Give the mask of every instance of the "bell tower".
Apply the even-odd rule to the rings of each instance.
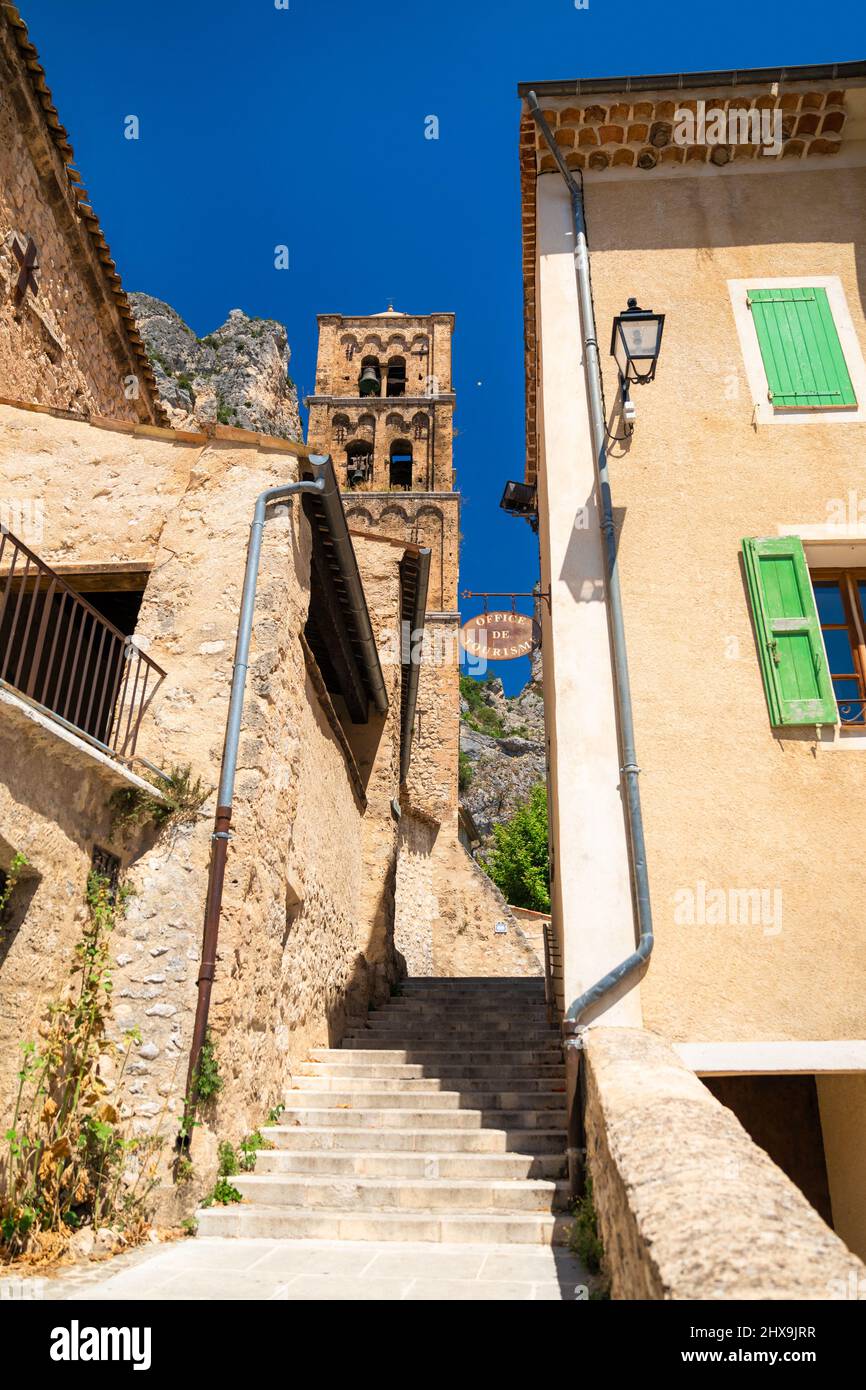
[[[367,529],[431,548],[428,614],[457,616],[459,498],[454,489],[453,448],[454,393],[452,387],[451,345],[454,328],[454,314],[409,315],[390,309],[370,316],[320,315],[315,394],[306,400],[309,411],[308,445],[331,456],[343,491],[350,528]]]
[[[412,651],[421,654],[411,761],[400,795],[399,854],[394,894],[395,941],[412,975],[436,973],[438,941],[450,933],[461,873],[478,872],[466,860],[458,831],[459,665],[458,563],[460,498],[455,489],[452,449],[455,400],[451,372],[452,313],[410,315],[390,309],[370,316],[319,315],[319,343],[315,394],[308,399],[310,448],[331,455],[341,488],[350,531],[431,551],[423,643],[412,637]]]

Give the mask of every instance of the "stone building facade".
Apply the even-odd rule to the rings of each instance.
[[[452,470],[451,315],[322,322],[321,396],[311,403],[310,443],[213,422],[188,430],[167,427],[147,357],[98,224],[85,199],[35,53],[13,5],[0,10],[0,608],[0,1129],[13,1111],[21,1044],[38,1039],[53,1001],[69,987],[87,911],[85,895],[92,867],[132,889],[110,941],[113,1037],[132,1039],[122,1077],[107,1052],[100,1062],[109,1094],[135,1136],[161,1136],[171,1157],[184,1105],[198,988],[209,975],[201,937],[243,582],[254,506],[264,490],[315,477],[326,491],[269,508],[265,522],[209,1019],[223,1085],[195,1131],[199,1186],[180,1195],[187,1207],[211,1175],[218,1140],[237,1139],[261,1125],[313,1047],[337,1045],[348,1024],[387,998],[406,973],[537,973],[537,964],[515,921],[504,937],[493,930],[508,909],[458,841],[457,497]],[[355,400],[336,372],[336,326],[357,339],[358,351],[379,350],[396,396]],[[198,809],[160,829],[154,814],[186,776],[204,789]],[[375,441],[379,465],[352,490],[345,446],[350,433]],[[174,1205],[164,1164],[164,1210]],[[134,815],[119,817],[117,792]]]
[[[9,1113],[22,1041],[35,1036],[49,1004],[67,980],[84,913],[85,885],[96,850],[115,856],[133,895],[112,941],[116,1036],[134,1027],[142,1035],[127,1067],[121,1100],[135,1130],[174,1138],[183,1100],[194,1010],[216,784],[219,777],[241,587],[253,504],[262,489],[296,479],[306,466],[304,446],[222,427],[208,435],[77,419],[43,408],[0,408],[0,490],[12,503],[36,490],[45,501],[40,561],[102,605],[135,577],[140,585],[133,643],[166,673],[145,713],[133,757],[121,756],[79,728],[71,728],[16,686],[7,661],[0,686],[0,871],[21,853],[27,865],[14,891],[0,962],[0,1112]],[[273,511],[266,524],[210,1021],[224,1083],[216,1108],[207,1113],[198,1152],[259,1125],[311,1047],[337,1043],[349,1018],[386,999],[406,969],[393,940],[401,831],[393,809],[400,787],[403,664],[389,655],[399,649],[403,569],[419,548],[358,536],[353,547],[387,692],[388,713],[351,720],[341,691],[313,654],[310,626],[320,602],[330,601],[313,560],[316,527],[298,499]],[[125,830],[113,814],[110,798],[118,789],[155,795],[167,785],[150,772],[184,765],[211,790],[195,821],[158,834],[151,823]],[[11,537],[0,564],[8,586]]]
[[[857,818],[864,757],[864,655],[857,585],[866,565],[861,494],[866,387],[863,262],[866,197],[866,67],[859,63],[821,68],[542,83],[535,90],[550,145],[526,98],[521,125],[527,402],[527,483],[537,489],[542,581],[552,600],[543,614],[545,703],[550,756],[553,924],[561,951],[567,1007],[634,953],[640,901],[633,888],[638,860],[646,865],[655,940],[648,966],[601,995],[580,1020],[596,1029],[647,1028],[663,1036],[796,1182],[857,1254],[866,1255],[866,1011],[866,941],[861,906],[866,885]],[[592,364],[585,342],[597,334],[609,436],[606,444],[645,836],[645,856],[631,845],[609,620],[612,604],[596,441],[583,381]],[[747,565],[755,544],[771,557],[796,556],[798,598],[810,637],[802,706],[780,720],[769,696],[777,676],[787,693],[791,649],[802,639],[795,607],[767,634]],[[656,377],[630,392],[638,416],[629,434],[610,330],[632,295],[642,309],[666,314]],[[793,318],[789,344],[804,379],[786,400],[773,375],[786,354],[774,358],[765,325],[770,301]],[[576,282],[574,199],[566,178],[578,179],[585,208],[595,327],[585,319]],[[838,624],[819,616],[816,605],[837,600],[847,572],[855,599]],[[831,345],[840,385],[809,392],[810,371],[822,378],[823,342]],[[829,672],[823,705],[805,696]],[[707,135],[719,111],[724,141]],[[767,129],[777,142],[737,135]],[[822,335],[809,326],[823,303]],[[694,123],[706,111],[705,139]]]
[[[33,401],[83,413],[151,424],[166,423],[151,367],[111,254],[73,162],[73,150],[56,111],[38,57],[15,6],[5,3],[0,10],[0,337],[0,399]]]

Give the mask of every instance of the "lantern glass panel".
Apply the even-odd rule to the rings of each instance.
[[[633,321],[624,320],[621,323],[621,329],[631,360],[637,364],[647,364],[657,355],[660,324],[657,318]]]

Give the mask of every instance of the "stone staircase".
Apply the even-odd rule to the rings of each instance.
[[[287,1093],[280,1125],[261,1130],[274,1147],[258,1153],[255,1172],[231,1179],[244,1196],[244,1203],[198,1211],[200,1235],[215,1236],[400,1241],[560,1243],[566,1234],[564,1068],[558,1032],[547,1023],[542,980],[519,978],[421,978],[408,981],[386,1006],[353,1024],[339,1049],[314,1049]]]

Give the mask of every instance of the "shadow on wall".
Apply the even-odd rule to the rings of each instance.
[[[595,550],[599,542],[600,516],[593,490],[575,517],[568,543],[564,554],[559,578],[567,587],[574,601],[578,603],[604,602],[605,588],[607,569],[607,551],[602,537],[600,551]],[[626,516],[626,508],[613,506],[615,544],[618,551]]]

